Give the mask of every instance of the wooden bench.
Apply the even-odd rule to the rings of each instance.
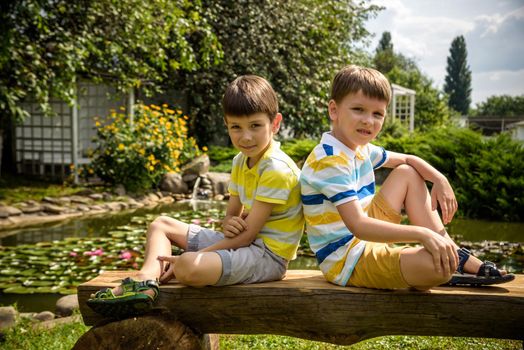
[[[132,319],[109,323],[85,305],[90,294],[104,287],[114,287],[131,272],[106,272],[98,277],[79,286],[78,293],[81,312],[85,325],[97,325],[81,337],[74,349],[93,348],[93,341],[99,342],[102,337],[121,339],[124,333],[129,338],[138,331],[124,331],[131,323],[139,324],[139,328],[158,328],[170,320],[176,320],[181,341],[186,326],[198,335],[218,333],[229,334],[271,334],[284,335],[338,344],[347,345],[366,339],[386,335],[418,335],[502,338],[524,340],[524,275],[518,275],[514,281],[503,285],[477,288],[453,287],[438,287],[426,292],[407,290],[390,291],[336,286],[325,281],[319,270],[290,270],[284,280],[275,282],[219,287],[191,288],[174,282],[161,286],[161,291],[154,310],[148,315]],[[201,343],[203,347],[210,346],[209,342]],[[159,313],[164,321],[157,321]],[[191,347],[198,348],[195,342]]]

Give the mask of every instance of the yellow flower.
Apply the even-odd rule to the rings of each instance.
[[[125,111],[126,110],[125,107],[122,106],[118,108],[122,111]]]
[[[138,153],[139,151],[139,155],[140,153],[142,156],[145,155],[145,149],[139,149]]]
[[[150,164],[149,169],[150,171],[154,171],[154,166],[151,166]]]
[[[125,149],[125,145],[122,143],[121,142],[118,146],[118,149],[119,151],[123,151]]]
[[[209,149],[205,146],[203,146],[202,149],[202,151],[207,152],[208,150]]]
[[[163,105],[162,103],[162,107],[167,108],[168,106],[168,105],[164,103]]]
[[[174,114],[176,112],[170,109],[166,109],[166,113],[170,114]]]
[[[100,127],[101,123],[98,121],[95,122],[95,127],[98,127],[96,128]]]

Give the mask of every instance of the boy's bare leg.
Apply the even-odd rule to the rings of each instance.
[[[138,274],[139,280],[155,280],[160,277],[163,264],[157,260],[157,256],[171,256],[171,245],[174,244],[183,249],[187,248],[187,234],[189,225],[172,218],[164,216],[159,216],[148,226],[144,263]],[[121,295],[122,291],[120,285],[112,289],[114,295]],[[143,293],[152,295],[155,293],[151,290],[148,290]]]
[[[394,169],[383,184],[380,191],[392,208],[398,212],[405,208],[411,224],[426,227],[444,236],[449,237],[437,211],[431,209],[431,198],[426,186],[425,182],[415,169],[408,165],[401,165]],[[401,269],[404,277],[410,285],[425,288],[445,283],[449,280],[450,276],[436,274],[431,254],[423,248],[407,248],[402,251],[401,256]],[[478,258],[471,256],[467,261],[464,267],[464,271],[470,273],[476,273],[482,263]],[[503,274],[506,272],[501,270]]]
[[[201,287],[209,285],[213,285],[217,283],[222,275],[222,260],[219,254],[215,252],[187,252],[177,257],[170,257],[169,260],[176,259],[176,261],[173,266],[173,272],[179,282],[194,287]]]

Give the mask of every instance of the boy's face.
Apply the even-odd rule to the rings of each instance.
[[[346,95],[339,104],[332,100],[329,103],[329,113],[332,124],[332,132],[333,136],[350,148],[355,151],[358,146],[363,146],[375,138],[380,131],[382,127],[386,113],[387,105],[386,101],[368,97],[360,91],[359,92]]]
[[[269,146],[275,133],[278,131],[282,117],[278,112],[272,123],[267,113],[256,113],[248,116],[225,116],[225,120],[230,138],[235,148],[249,158],[249,165],[252,166],[257,163]]]

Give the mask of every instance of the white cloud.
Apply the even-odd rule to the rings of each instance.
[[[472,81],[472,99],[475,103],[473,105],[479,102],[484,101],[490,96],[499,95],[512,95],[510,96],[524,95],[524,69],[515,71],[507,70],[495,71],[473,74]]]
[[[387,7],[376,18],[368,23],[368,29],[376,35],[371,44],[370,51],[374,50],[383,31],[390,31],[395,50],[415,60],[422,71],[433,79],[440,88],[444,81],[447,58],[452,40],[462,34],[465,38],[468,51],[468,58],[473,78],[473,91],[472,98],[475,103],[486,97],[488,93],[497,94],[496,91],[505,91],[509,94],[524,94],[524,85],[522,75],[524,67],[524,8],[522,0],[493,1],[489,0],[442,0],[438,2],[431,0],[376,0],[371,3]],[[490,85],[498,86],[494,91]],[[513,78],[519,76],[521,81]],[[514,72],[513,76],[507,72]]]

